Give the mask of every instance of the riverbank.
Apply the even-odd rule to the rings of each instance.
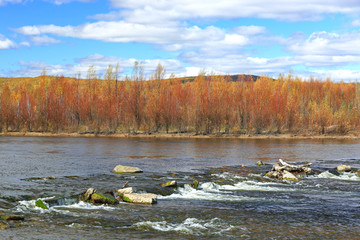
[[[44,132],[7,132],[5,133],[0,133],[0,136],[8,136],[31,137],[74,137],[72,138],[81,137],[87,137],[91,138],[98,137],[126,138],[179,138],[202,139],[360,139],[360,135],[358,133],[354,133],[345,135],[333,134],[316,135],[308,134],[210,134],[206,135],[191,133],[153,133],[149,134],[145,133],[110,133],[112,134],[104,133],[70,133],[62,132],[58,133]]]

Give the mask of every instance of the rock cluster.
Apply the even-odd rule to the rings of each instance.
[[[303,165],[294,165],[287,163],[281,159],[279,159],[279,162],[275,163],[270,171],[265,174],[265,176],[278,179],[280,180],[299,181],[299,178],[311,173],[311,168],[308,167],[312,164],[311,163]]]

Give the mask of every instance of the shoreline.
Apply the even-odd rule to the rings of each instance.
[[[82,138],[98,138],[96,137],[105,138],[138,138],[161,139],[169,138],[178,139],[301,139],[351,139],[355,140],[360,139],[360,135],[356,135],[350,134],[346,135],[332,134],[319,135],[293,134],[286,133],[282,134],[220,134],[198,135],[194,133],[154,133],[150,134],[140,133],[135,134],[129,133],[122,133],[108,134],[102,133],[98,134],[92,133],[70,133],[62,132],[64,133],[36,132],[8,132],[4,133],[0,133],[0,137],[12,136],[15,137],[59,137]]]

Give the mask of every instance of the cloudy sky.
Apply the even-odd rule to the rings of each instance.
[[[135,61],[141,62],[147,74],[154,70],[159,62],[164,65],[168,73],[173,73],[179,76],[197,75],[200,70],[234,74],[240,73],[263,74],[274,77],[292,70],[294,74],[306,78],[311,76],[325,78],[329,76],[335,80],[354,81],[360,79],[360,0],[271,0],[221,0],[112,0],[106,1],[92,0],[0,0],[0,76],[38,76],[46,66],[48,74],[72,76],[80,72],[85,77],[87,70],[92,63],[101,75],[111,63],[115,65],[119,62],[123,74],[129,74]]]

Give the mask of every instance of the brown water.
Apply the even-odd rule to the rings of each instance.
[[[0,142],[0,211],[24,216],[26,221],[10,223],[11,229],[0,230],[0,239],[186,239],[204,238],[241,239],[360,239],[360,178],[355,174],[347,174],[336,176],[326,171],[342,163],[349,164],[356,168],[360,168],[360,141],[352,140],[215,140],[161,139],[65,138],[1,137]],[[74,196],[93,186],[100,192],[119,188],[127,181],[140,192],[151,191],[162,183],[176,179],[179,183],[188,183],[195,179],[201,183],[198,191],[185,185],[169,196],[158,195],[158,204],[152,206],[136,205],[122,203],[115,206],[93,205],[76,201]],[[312,162],[317,173],[296,183],[271,180],[262,176],[280,158],[292,162]],[[115,174],[110,172],[118,164],[136,166],[144,170],[143,174],[127,175]],[[35,199],[62,198],[62,200],[47,211],[34,206]],[[258,159],[268,164],[261,167],[255,166]],[[40,179],[52,175],[56,179]]]

